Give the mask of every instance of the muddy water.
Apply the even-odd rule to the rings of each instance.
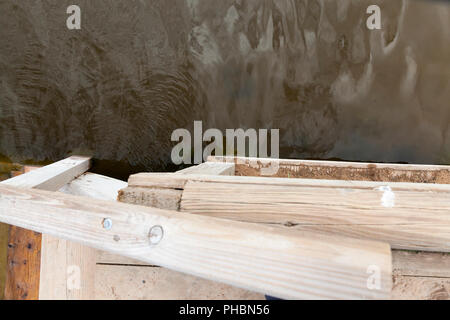
[[[113,167],[119,162],[125,170],[170,170],[171,132],[177,128],[192,128],[194,120],[204,120],[204,128],[280,128],[281,158],[336,158],[348,160],[427,163],[450,163],[450,5],[439,1],[313,0],[77,0],[82,12],[81,30],[68,30],[66,8],[75,1],[0,0],[0,154],[14,161],[53,161],[71,153],[89,154]],[[369,31],[366,26],[366,8],[377,3],[382,9],[382,30]]]

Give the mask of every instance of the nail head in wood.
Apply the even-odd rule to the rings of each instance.
[[[150,243],[154,245],[158,244],[162,239],[163,237],[163,229],[162,227],[157,225],[158,226],[153,226],[150,230],[149,235]]]
[[[108,218],[105,218],[103,221],[103,225],[104,229],[109,230],[111,230],[112,226],[112,220]]]

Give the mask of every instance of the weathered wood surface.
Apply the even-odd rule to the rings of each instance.
[[[59,190],[61,192],[74,195],[83,196],[95,199],[116,201],[119,191],[127,186],[126,182],[100,175],[91,173],[85,173],[64,186]]]
[[[35,300],[39,298],[40,269],[41,263],[41,248],[42,238],[40,234],[32,231],[13,226],[6,225],[7,234],[6,239],[7,246],[6,247],[5,276],[4,299],[11,300]],[[17,177],[23,174],[27,174],[36,169],[36,167],[26,166],[10,172],[16,182]]]
[[[41,168],[37,170],[33,170],[27,173],[1,182],[2,185],[14,186],[15,187],[34,188],[42,190],[55,191],[59,189],[88,170],[90,166],[90,158],[74,156],[62,160]]]
[[[397,300],[450,300],[450,278],[422,277],[402,276],[394,275],[394,282],[392,294],[392,299]]]
[[[211,281],[159,267],[126,266],[114,265],[98,265],[96,276],[96,299],[121,300],[213,300],[221,299],[230,300],[264,300],[264,295],[235,287],[232,287],[222,283]]]
[[[39,298],[39,286],[41,258],[41,235],[35,232],[17,227],[11,226],[9,230],[7,257],[7,269],[5,291],[4,298],[8,300],[35,300]]]
[[[0,221],[74,241],[97,248],[172,269],[283,298],[385,298],[389,295],[391,283],[391,256],[389,246],[382,243],[324,236],[302,235],[294,231],[271,227],[217,219],[195,215],[77,197],[62,194],[0,186]],[[373,265],[380,269],[381,290],[371,290],[367,287],[368,275],[367,271]],[[149,232],[153,226],[162,226],[164,233],[160,244],[152,245],[149,238]],[[103,221],[107,218],[112,219],[113,225],[111,230],[103,229]]]
[[[286,226],[301,232],[313,232],[319,234],[331,234],[389,242],[393,248],[400,249],[445,252],[450,252],[450,185],[407,183],[396,183],[299,179],[248,177],[230,177],[144,173],[131,176],[129,182],[128,193],[136,192],[135,197],[145,197],[145,188],[158,188],[183,190],[180,202],[180,210],[192,213],[247,222]]]
[[[212,156],[207,159],[213,163],[235,163],[236,167],[236,175],[251,176],[260,176],[267,172],[274,177],[319,179],[334,180],[373,181],[396,182],[425,183],[429,183],[450,184],[450,166],[428,165],[415,165],[380,163],[367,163],[353,162],[331,161],[297,160],[253,158],[231,157],[216,157]]]
[[[404,276],[419,277],[450,278],[450,254],[446,253],[419,252],[407,251],[401,251],[393,250],[393,269],[394,273]]]
[[[33,246],[33,250],[19,246],[9,248],[8,258],[12,268],[17,268],[16,264],[11,264],[11,262],[19,259],[24,254],[21,249],[26,250],[29,262],[21,267],[21,272],[11,271],[7,277],[9,285],[9,292],[6,296],[7,299],[20,299],[21,297],[29,299],[65,299],[94,298],[95,284],[92,277],[95,273],[95,262],[89,262],[95,259],[95,250],[73,243],[69,243],[65,240],[54,238],[45,234],[41,236],[29,230],[13,231],[13,235],[19,234],[20,241],[25,242],[29,237],[30,241],[39,242],[39,247]],[[41,168],[33,168],[24,174],[2,182],[2,184],[24,188],[33,188],[52,191],[56,191],[86,171],[90,165],[90,158],[74,156]],[[28,293],[24,294],[20,288],[21,283],[25,283]],[[72,287],[68,277],[77,278]],[[32,278],[27,278],[30,273],[36,275]],[[31,262],[33,251],[35,261]],[[13,225],[10,229],[17,229]],[[78,274],[71,275],[72,271]],[[39,240],[33,240],[37,236]],[[18,255],[17,259],[14,255]]]
[[[233,163],[219,162],[207,162],[199,165],[194,166],[175,172],[178,174],[197,174],[212,175],[216,175],[233,176],[235,173],[235,165],[233,161]]]

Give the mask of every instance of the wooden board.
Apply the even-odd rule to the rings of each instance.
[[[394,278],[394,282],[392,294],[392,299],[397,300],[450,300],[450,278],[411,277],[413,276],[395,276]]]
[[[450,184],[450,166],[428,165],[413,165],[381,163],[366,163],[334,161],[293,160],[275,159],[247,158],[231,157],[209,157],[209,161],[216,163],[235,163],[236,167],[235,174],[239,176],[267,176],[267,174],[272,177],[317,179],[334,180],[369,181],[398,182]]]
[[[415,251],[393,251],[393,270],[395,274],[403,276],[416,277],[450,278],[450,254],[446,253],[415,252]]]
[[[34,188],[42,190],[56,191],[68,183],[88,170],[90,166],[90,158],[74,156],[62,160],[41,168],[37,170],[33,170],[27,173],[1,182],[2,185],[7,185],[17,187],[30,188]]]
[[[116,201],[119,191],[127,186],[127,182],[122,181],[115,179],[96,174],[90,173],[85,173],[64,186],[59,190],[61,192],[74,195],[83,196],[95,199]]]
[[[389,242],[393,248],[400,249],[445,252],[450,252],[450,185],[348,181],[343,181],[249,177],[224,177],[191,175],[157,174],[146,173],[130,176],[129,185],[121,194],[134,193],[134,197],[143,197],[142,192],[146,193],[145,188],[159,188],[183,190],[180,202],[180,210],[192,213],[247,222],[284,226],[302,232],[313,232],[319,234],[331,234]]]
[[[98,265],[96,276],[96,299],[103,300],[215,300],[221,299],[234,300],[264,300],[264,295],[257,293],[234,287],[221,283],[207,280],[163,268],[156,267],[123,266],[111,265]]]
[[[7,294],[4,296],[8,299],[64,299],[93,298],[95,284],[92,276],[95,269],[95,262],[88,262],[95,259],[95,250],[54,238],[45,234],[41,236],[29,230],[22,230],[12,225],[10,233],[10,243],[17,243],[16,247],[12,246],[8,249],[9,273],[7,277]],[[90,158],[73,156],[63,160],[41,168],[28,168],[24,174],[2,182],[2,184],[24,188],[34,188],[55,191],[61,188],[66,184],[86,171],[90,165]],[[72,276],[77,278],[73,287],[69,288],[70,284],[67,278],[71,276],[68,272],[73,270],[76,274]],[[21,259],[23,255],[27,255],[27,263],[20,266],[12,262]],[[28,242],[36,243],[32,250],[23,247],[22,243],[26,243],[28,238]],[[30,273],[35,276],[30,278]]]
[[[233,176],[235,173],[235,165],[233,161],[233,163],[213,162],[207,162],[202,164],[195,166],[190,167],[186,169],[178,171],[177,174],[195,174],[212,175],[216,175]]]
[[[90,199],[43,191],[0,186],[0,221],[74,241],[103,250],[141,260],[152,264],[282,298],[385,298],[389,295],[391,283],[391,256],[389,246],[382,243],[341,238],[309,235],[305,236],[290,230],[223,220],[150,208]],[[370,275],[368,271],[376,267],[380,281],[379,290],[372,290],[367,285]],[[149,238],[149,232],[155,225],[163,228],[163,239],[157,244],[152,244]],[[112,220],[113,225],[111,230],[104,229],[103,223],[108,217]]]
[[[10,300],[35,300],[39,298],[40,257],[41,239],[41,235],[35,232],[12,226],[9,229],[7,261],[8,265],[5,289],[5,299]]]

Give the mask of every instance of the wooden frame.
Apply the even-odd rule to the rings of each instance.
[[[420,203],[425,204],[423,207],[428,210],[429,218],[438,219],[431,222],[433,230],[445,233],[445,229],[448,225],[445,214],[441,213],[420,195],[426,192],[438,193],[435,203],[439,204],[440,198],[448,192],[448,187],[445,183],[449,172],[449,167],[443,166],[413,166],[343,163],[327,162],[259,159],[211,158],[208,163],[183,170],[175,174],[142,174],[130,177],[129,184],[105,177],[87,173],[65,185],[60,191],[69,194],[74,194],[95,199],[109,200],[107,208],[115,208],[115,196],[121,188],[119,199],[129,203],[148,205],[182,211],[187,211],[208,216],[217,216],[228,219],[261,224],[272,224],[270,229],[279,236],[281,228],[275,226],[284,226],[288,233],[280,233],[291,241],[296,237],[300,237],[302,242],[310,241],[313,247],[321,242],[328,245],[338,240],[345,250],[349,250],[348,255],[357,248],[371,259],[376,256],[382,261],[382,268],[383,280],[391,271],[390,258],[386,258],[386,252],[390,256],[390,250],[379,249],[383,247],[380,243],[372,242],[363,242],[363,246],[354,247],[356,242],[347,236],[361,238],[366,236],[359,232],[349,233],[340,231],[339,224],[332,225],[327,229],[322,229],[320,222],[315,228],[310,226],[304,228],[291,221],[285,222],[286,212],[285,204],[293,204],[291,196],[301,204],[320,205],[320,198],[314,198],[314,192],[338,189],[341,194],[348,194],[355,189],[361,192],[367,192],[367,199],[358,194],[357,201],[367,200],[374,190],[382,193],[381,198],[376,198],[382,203],[384,192],[392,192],[400,197],[395,197],[395,206],[383,206],[383,210],[388,208],[397,210],[398,205],[405,211],[409,208],[404,202],[406,194],[412,192],[415,196],[419,195]],[[286,283],[282,286],[280,282],[273,288],[269,288],[265,285],[254,288],[254,281],[234,282],[232,278],[223,279],[223,275],[216,276],[206,273],[200,275],[209,279],[222,281],[264,293],[286,298],[347,298],[351,296],[361,298],[374,298],[387,297],[389,293],[390,281],[384,281],[382,290],[374,294],[367,296],[363,288],[348,291],[343,287],[333,292],[323,285],[324,279],[319,281],[313,276],[314,282],[309,282],[308,286],[301,289],[289,287]],[[411,254],[405,251],[393,251],[393,269],[397,277],[412,277],[416,279],[443,279],[438,277],[448,277],[446,267],[450,262],[446,255],[429,253]],[[122,250],[117,251],[117,243],[116,248],[100,246],[113,254],[106,257],[104,253],[96,258],[96,253],[85,261],[100,261],[100,267],[107,263],[116,263],[127,267],[140,266],[144,267],[149,264],[165,265],[172,269],[180,270],[177,266],[161,264],[158,256],[156,261],[140,251],[131,254]],[[23,214],[36,214],[41,215],[41,201],[49,202],[51,196],[32,191],[23,194],[26,190],[17,190],[13,188],[2,189],[0,185],[0,217],[5,207],[4,200],[12,195],[14,203],[25,209],[18,210]],[[289,179],[246,177],[231,177],[235,174],[239,175],[248,174],[257,176],[261,174],[261,169],[274,163],[281,169],[281,176],[296,177],[311,174],[318,171],[323,172],[317,176],[322,179],[337,179],[335,167],[347,174],[351,173],[357,180],[369,177],[379,182],[357,181],[350,182],[340,181],[298,179]],[[57,203],[62,203],[65,211],[70,211],[80,205],[81,198],[74,198],[55,193],[53,198]],[[85,215],[91,216],[99,205],[84,198],[83,202],[85,206],[82,211],[80,220],[86,220]],[[429,250],[446,251],[445,244],[429,246],[430,242],[420,239],[411,245],[425,250],[427,245]],[[252,206],[259,205],[266,203],[279,203],[281,214],[276,214],[259,207],[255,210]],[[444,185],[392,182],[383,180],[394,177],[399,181],[407,181],[408,177],[430,183],[444,183]],[[57,292],[53,295],[67,299],[74,298],[85,299],[90,297],[79,295],[68,295],[66,289],[66,295]],[[183,265],[182,271],[192,274],[202,273],[201,267],[196,266],[195,270]],[[237,234],[253,234],[255,224],[249,225],[243,223],[244,231]],[[74,237],[74,230],[64,231],[70,233],[70,239],[80,241],[86,244],[84,236],[80,234]],[[194,228],[200,226],[199,222],[192,215],[188,214],[189,219],[183,225],[193,224]],[[317,264],[323,267],[330,261],[330,256],[323,255],[321,261],[317,260]],[[303,199],[298,197],[297,190],[310,188]],[[385,240],[386,233],[380,232],[373,238],[374,233],[369,238]],[[308,279],[312,274],[304,269],[300,268],[304,279]],[[138,228],[132,225],[122,229],[129,237],[129,231]],[[51,225],[44,225],[45,230],[52,232],[55,226],[53,221]],[[345,273],[345,264],[338,267],[337,275]],[[91,263],[90,272],[87,268],[82,274],[95,274]],[[64,214],[52,214],[50,220],[61,218]],[[62,208],[54,208],[46,206],[46,210],[58,212]],[[282,266],[276,273],[292,270]],[[305,203],[306,195],[310,196],[312,191],[313,199]],[[157,215],[159,220],[161,212],[152,211],[151,215]],[[311,283],[320,285],[311,292]],[[98,247],[98,240],[94,240],[95,244],[89,242],[90,246]],[[389,240],[396,247],[401,247],[395,242],[399,239]],[[367,268],[364,277],[361,271],[360,278],[367,280]],[[359,218],[363,220],[371,216],[364,217],[366,211],[362,210],[363,214]],[[421,220],[414,220],[418,227],[422,227]],[[242,274],[238,259],[237,274]],[[218,230],[222,230],[221,224],[223,220],[216,220],[219,224]],[[270,216],[276,217],[276,221],[266,220]],[[347,212],[346,219],[355,219]],[[358,228],[366,223],[359,223],[355,220]],[[267,275],[260,274],[255,276],[267,278]],[[372,209],[376,207],[373,202],[369,202]],[[203,211],[201,208],[207,206],[211,209]],[[436,228],[441,220],[442,229]],[[333,198],[328,195],[326,199],[330,202]],[[122,234],[114,234],[122,240]],[[128,258],[121,258],[121,256],[132,257],[133,261]],[[174,212],[169,213],[172,221]],[[114,215],[120,209],[113,209]],[[256,211],[260,214],[256,216],[252,213]],[[198,249],[187,249],[193,251],[197,253]],[[207,219],[208,227],[212,220]],[[356,204],[350,201],[350,207]],[[294,203],[296,207],[301,207],[298,203]],[[229,230],[229,221],[225,230]],[[58,285],[49,285],[54,289]],[[410,216],[399,216],[406,219]],[[342,278],[343,283],[349,280]],[[341,198],[337,194],[335,200]],[[232,229],[237,227],[231,223]],[[60,229],[57,236],[61,237]],[[309,214],[308,219],[312,217],[316,217]],[[202,233],[196,229],[196,234]],[[406,245],[411,246],[410,238],[408,244]],[[344,200],[341,205],[346,206]],[[447,203],[443,202],[443,209]],[[106,202],[102,205],[106,209]],[[96,232],[96,236],[103,237]],[[269,250],[276,250],[275,246]],[[226,208],[231,204],[230,210]],[[134,234],[134,239],[139,238]],[[192,263],[188,258],[187,263]],[[72,224],[77,222],[70,220]],[[28,199],[23,201],[23,197]],[[231,240],[227,238],[225,242]]]

